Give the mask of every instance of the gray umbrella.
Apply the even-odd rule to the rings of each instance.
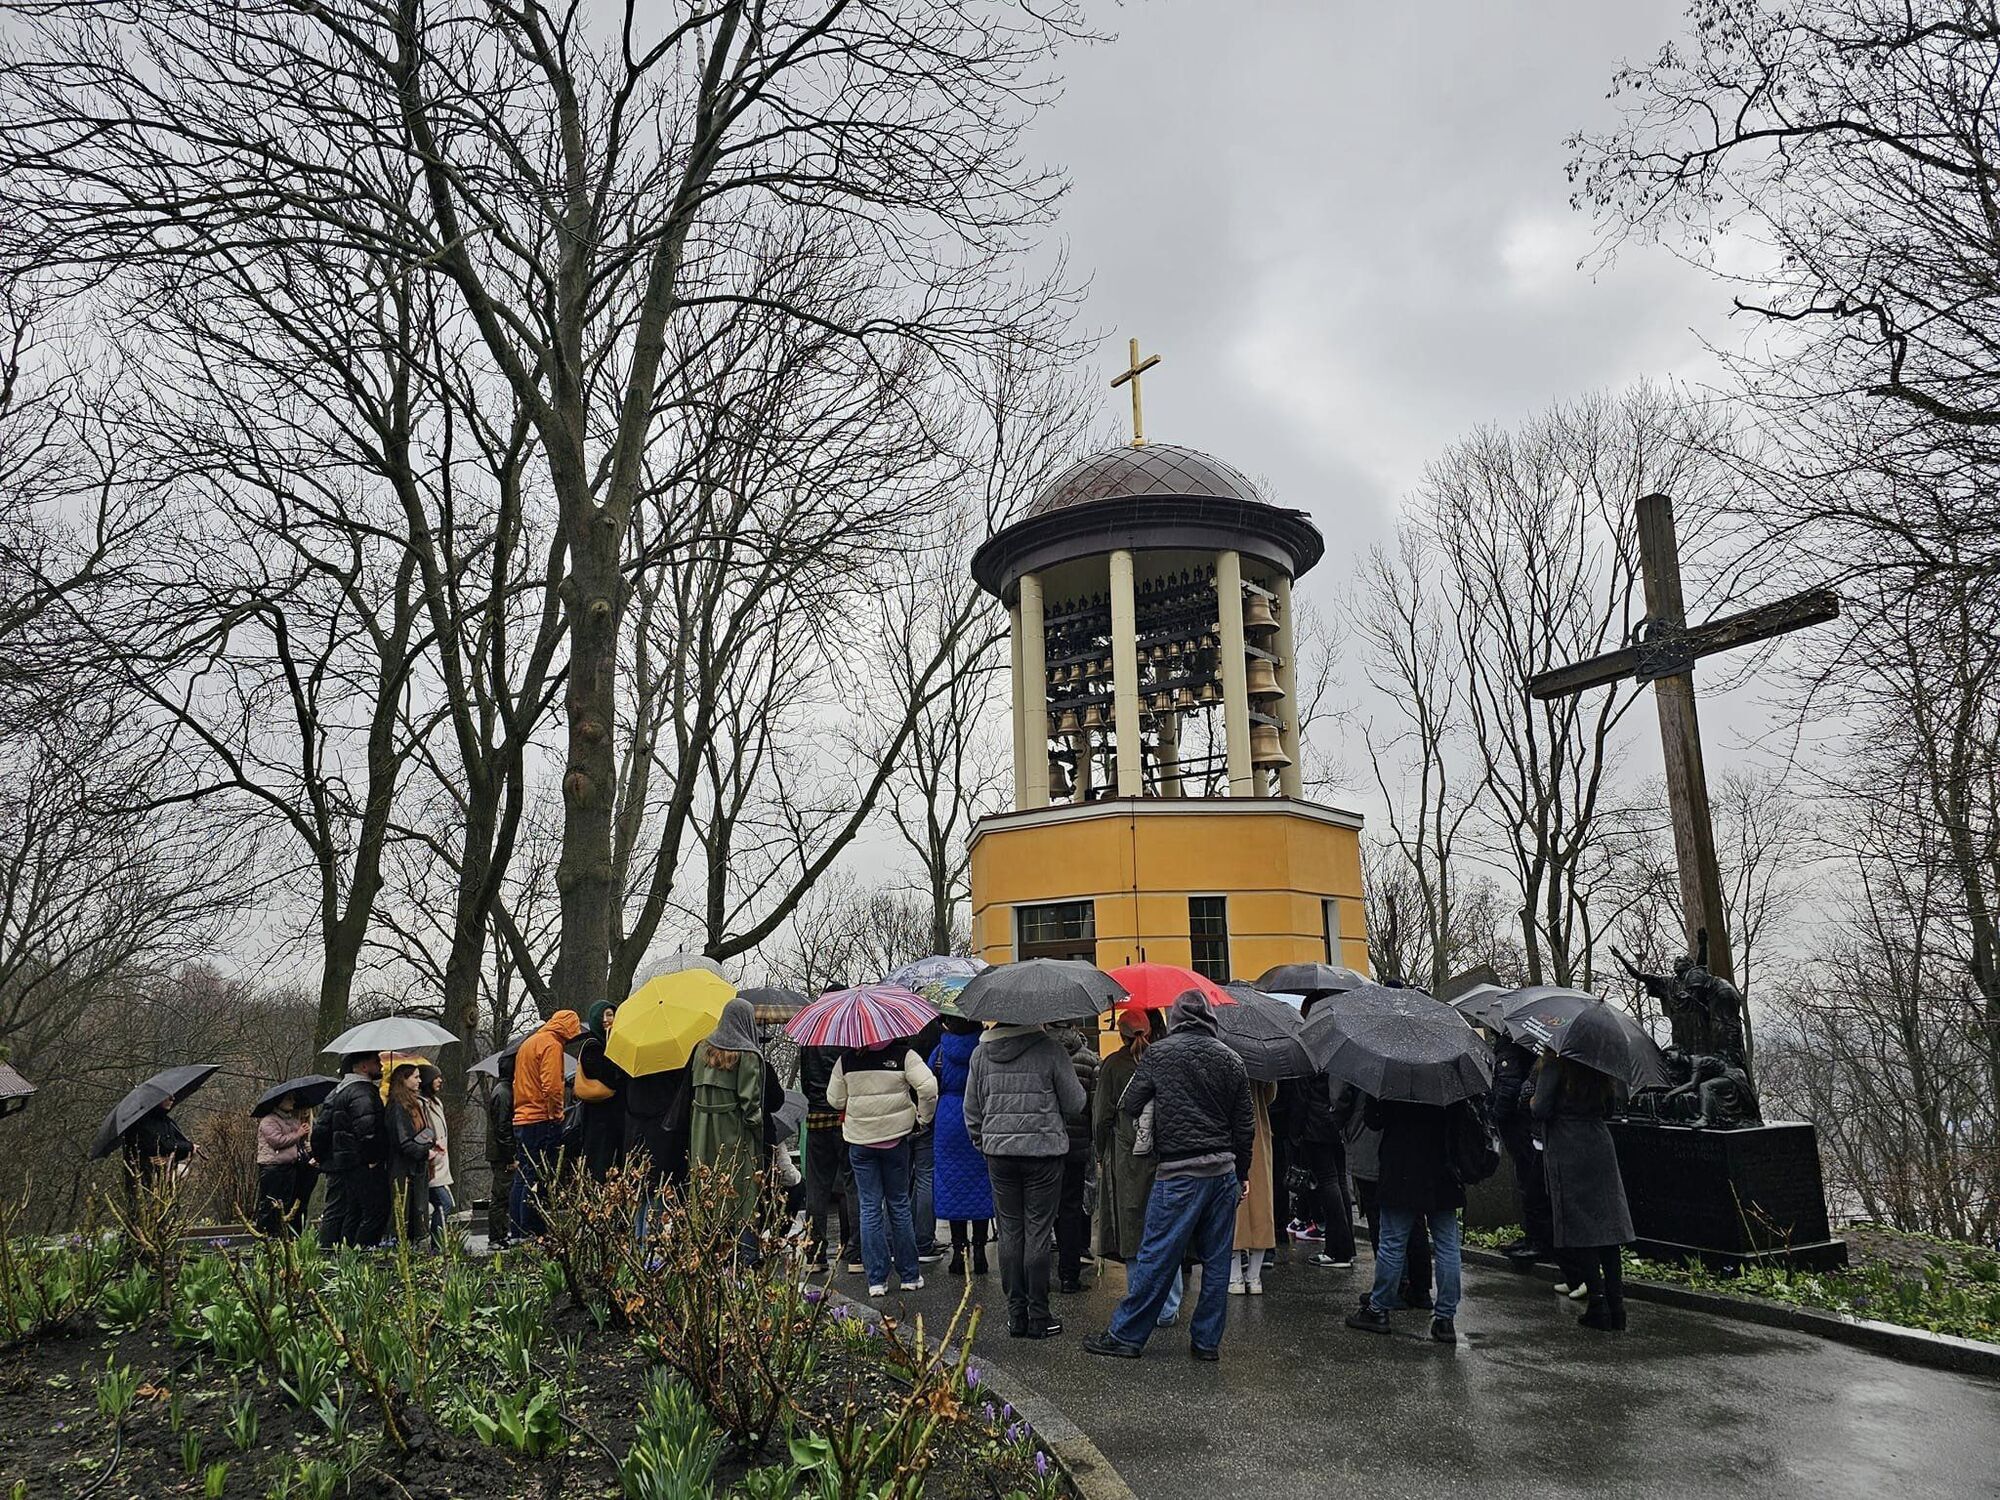
[[[1502,1002],[1501,1030],[1518,1041],[1560,1052],[1562,1037],[1569,1025],[1585,1014],[1601,1015],[1601,1023],[1615,1027],[1624,1037],[1627,1048],[1626,1071],[1621,1076],[1631,1089],[1666,1085],[1670,1080],[1663,1055],[1655,1042],[1631,1017],[1586,992],[1562,986],[1529,986],[1510,993]]]
[[[459,1039],[436,1023],[414,1017],[390,1016],[358,1024],[342,1033],[320,1050],[322,1054],[344,1055],[367,1052],[394,1052],[456,1043]]]
[[[784,1097],[784,1103],[773,1115],[781,1137],[794,1134],[805,1117],[808,1110],[808,1102],[806,1096],[798,1090],[786,1089]]]
[[[303,1104],[317,1107],[338,1085],[338,1080],[324,1075],[304,1075],[277,1085],[261,1095],[249,1112],[254,1118],[267,1114],[287,1095],[296,1095]]]
[[[735,997],[749,1002],[755,1010],[763,1010],[768,1008],[785,1009],[795,1012],[810,1003],[810,998],[801,991],[785,987],[763,986],[740,989]]]
[[[1451,999],[1449,1003],[1474,1022],[1496,1031],[1501,1029],[1502,1002],[1511,992],[1501,985],[1488,983],[1479,983]]]
[[[974,976],[957,995],[956,1008],[969,1019],[1010,1024],[1034,1024],[1096,1016],[1127,997],[1127,989],[1095,966],[1082,961],[1038,958],[991,967]]]
[[[1211,1008],[1221,1040],[1240,1056],[1251,1079],[1270,1082],[1311,1076],[1316,1070],[1300,1040],[1303,1023],[1297,1011],[1246,984],[1233,982],[1223,986],[1239,1003]]]
[[[1350,1083],[1373,1098],[1443,1105],[1484,1094],[1491,1085],[1493,1053],[1457,1011],[1418,992],[1381,990],[1382,995],[1398,998],[1354,1006],[1322,1003],[1305,1023],[1301,1039],[1314,1064],[1336,1081]]]
[[[499,1074],[499,1065],[502,1060],[513,1056],[526,1038],[522,1037],[510,1042],[506,1047],[479,1060],[468,1071],[468,1075],[483,1075],[497,1078]],[[573,1079],[577,1072],[579,1063],[575,1057],[565,1052],[563,1060],[565,1079]]]
[[[1629,1081],[1632,1074],[1632,1049],[1624,1028],[1619,1025],[1612,1010],[1600,1001],[1593,1007],[1582,1011],[1560,1029],[1555,1046],[1556,1055],[1573,1061],[1622,1082]]]
[[[166,1069],[138,1085],[125,1095],[106,1117],[91,1147],[90,1159],[101,1159],[117,1149],[124,1135],[144,1116],[170,1098],[178,1102],[194,1092],[220,1069],[220,1065],[204,1063]]]
[[[1255,983],[1257,989],[1264,992],[1279,991],[1304,995],[1313,995],[1343,992],[1369,983],[1365,976],[1350,968],[1323,963],[1311,962],[1279,965],[1265,972]]]

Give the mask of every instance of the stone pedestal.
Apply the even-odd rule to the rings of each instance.
[[[1697,1259],[1723,1270],[1754,1263],[1779,1263],[1822,1270],[1847,1264],[1846,1243],[1831,1237],[1813,1126],[1803,1123],[1767,1124],[1729,1131],[1635,1120],[1613,1120],[1611,1127],[1638,1240],[1633,1249],[1643,1256],[1666,1261]]]

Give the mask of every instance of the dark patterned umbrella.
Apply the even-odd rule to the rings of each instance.
[[[1330,994],[1349,990],[1368,984],[1367,978],[1351,968],[1315,962],[1279,965],[1267,971],[1255,983],[1257,989],[1264,992],[1279,991],[1304,995]]]
[[[1622,1011],[1585,992],[1564,987],[1543,985],[1514,990],[1502,1001],[1501,1028],[1506,1034],[1530,1046],[1544,1047],[1560,1052],[1562,1034],[1573,1021],[1587,1013],[1598,1014],[1623,1034],[1628,1050],[1626,1071],[1621,1076],[1631,1089],[1665,1085],[1671,1082],[1659,1047],[1641,1027]]]
[[[1251,1079],[1270,1082],[1311,1076],[1316,1070],[1300,1039],[1303,1024],[1298,1013],[1280,1001],[1245,984],[1234,982],[1224,986],[1238,1003],[1212,1008],[1220,1039],[1240,1056]]]
[[[90,1159],[101,1159],[117,1149],[125,1133],[144,1116],[170,1098],[179,1102],[195,1091],[220,1069],[220,1064],[193,1064],[166,1069],[133,1088],[107,1115],[91,1147]]]
[[[1375,1098],[1445,1106],[1486,1092],[1492,1084],[1492,1052],[1457,1011],[1418,992],[1368,986],[1376,995],[1352,1006],[1337,1001],[1353,999],[1353,992],[1316,1007],[1304,1026],[1301,1040],[1314,1065],[1336,1081],[1349,1083]]]
[[[1097,1016],[1126,998],[1126,987],[1102,971],[1084,961],[1037,958],[992,967],[974,976],[956,995],[957,1012],[970,1019],[1007,1024],[1036,1024]]]

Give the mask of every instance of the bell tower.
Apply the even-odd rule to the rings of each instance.
[[[1143,957],[1191,965],[1216,977],[1254,978],[1272,964],[1311,958],[1363,966],[1357,815],[1304,799],[1295,672],[1292,583],[1322,558],[1324,541],[1306,514],[1270,504],[1237,468],[1191,448],[1146,443],[1138,385],[1160,356],[1141,359],[1134,339],[1129,366],[1112,384],[1132,387],[1134,442],[1076,462],[972,557],[974,579],[1010,609],[1015,811],[984,820],[973,833],[974,941],[988,960],[1058,954],[1117,964]]]

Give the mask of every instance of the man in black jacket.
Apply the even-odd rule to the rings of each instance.
[[[1091,1102],[1094,1097],[1100,1062],[1096,1044],[1096,1017],[1088,1017],[1048,1028],[1069,1055],[1078,1082],[1084,1091],[1086,1102],[1083,1112],[1066,1120],[1070,1145],[1064,1164],[1056,1220],[1057,1268],[1060,1291],[1071,1294],[1082,1293],[1081,1269],[1088,1252],[1090,1217],[1085,1203],[1088,1172],[1092,1157]]]
[[[342,1082],[318,1109],[312,1133],[313,1154],[320,1163],[328,1185],[321,1223],[321,1238],[328,1246],[379,1244],[387,1230],[390,1207],[389,1168],[391,1144],[384,1126],[384,1108],[379,1086],[381,1063],[379,1053],[369,1052],[344,1056]]]
[[[1367,1124],[1381,1131],[1377,1192],[1380,1215],[1374,1286],[1357,1311],[1346,1318],[1347,1327],[1382,1335],[1391,1332],[1390,1312],[1406,1305],[1401,1296],[1407,1247],[1416,1223],[1427,1224],[1437,1285],[1429,1334],[1437,1343],[1456,1343],[1455,1316],[1461,1293],[1460,1211],[1465,1205],[1465,1190],[1450,1168],[1450,1145],[1456,1117],[1479,1109],[1470,1100],[1442,1106],[1405,1101],[1371,1100],[1366,1107]]]
[[[496,1250],[507,1247],[510,1237],[510,1197],[517,1149],[512,1122],[514,1104],[512,1084],[514,1056],[504,1052],[497,1063],[497,1079],[488,1097],[487,1110],[486,1156],[490,1170],[487,1222],[489,1248]]]
[[[1523,1267],[1552,1253],[1553,1237],[1552,1209],[1540,1153],[1535,1148],[1528,1098],[1535,1059],[1534,1051],[1504,1034],[1494,1044],[1494,1080],[1490,1100],[1492,1122],[1514,1166],[1524,1236],[1505,1248],[1505,1253]]]
[[[1228,1273],[1238,1205],[1247,1191],[1255,1138],[1255,1119],[1246,1071],[1239,1057],[1221,1041],[1207,999],[1192,990],[1177,999],[1171,1011],[1169,1036],[1148,1048],[1122,1098],[1121,1109],[1140,1117],[1151,1106],[1153,1148],[1159,1164],[1147,1208],[1138,1260],[1128,1268],[1128,1288],[1107,1331],[1084,1340],[1089,1353],[1137,1359],[1155,1325],[1189,1246],[1202,1266],[1200,1292],[1191,1327],[1191,1354],[1199,1360],[1217,1360],[1226,1318]]]
[[[855,1270],[859,1263],[859,1215],[841,1125],[841,1113],[827,1101],[826,1089],[839,1054],[836,1048],[800,1047],[800,1087],[807,1100],[805,1159],[804,1169],[808,1234],[808,1271],[822,1274],[827,1268],[827,1232],[829,1219],[837,1210],[841,1241],[838,1251],[842,1263]]]

